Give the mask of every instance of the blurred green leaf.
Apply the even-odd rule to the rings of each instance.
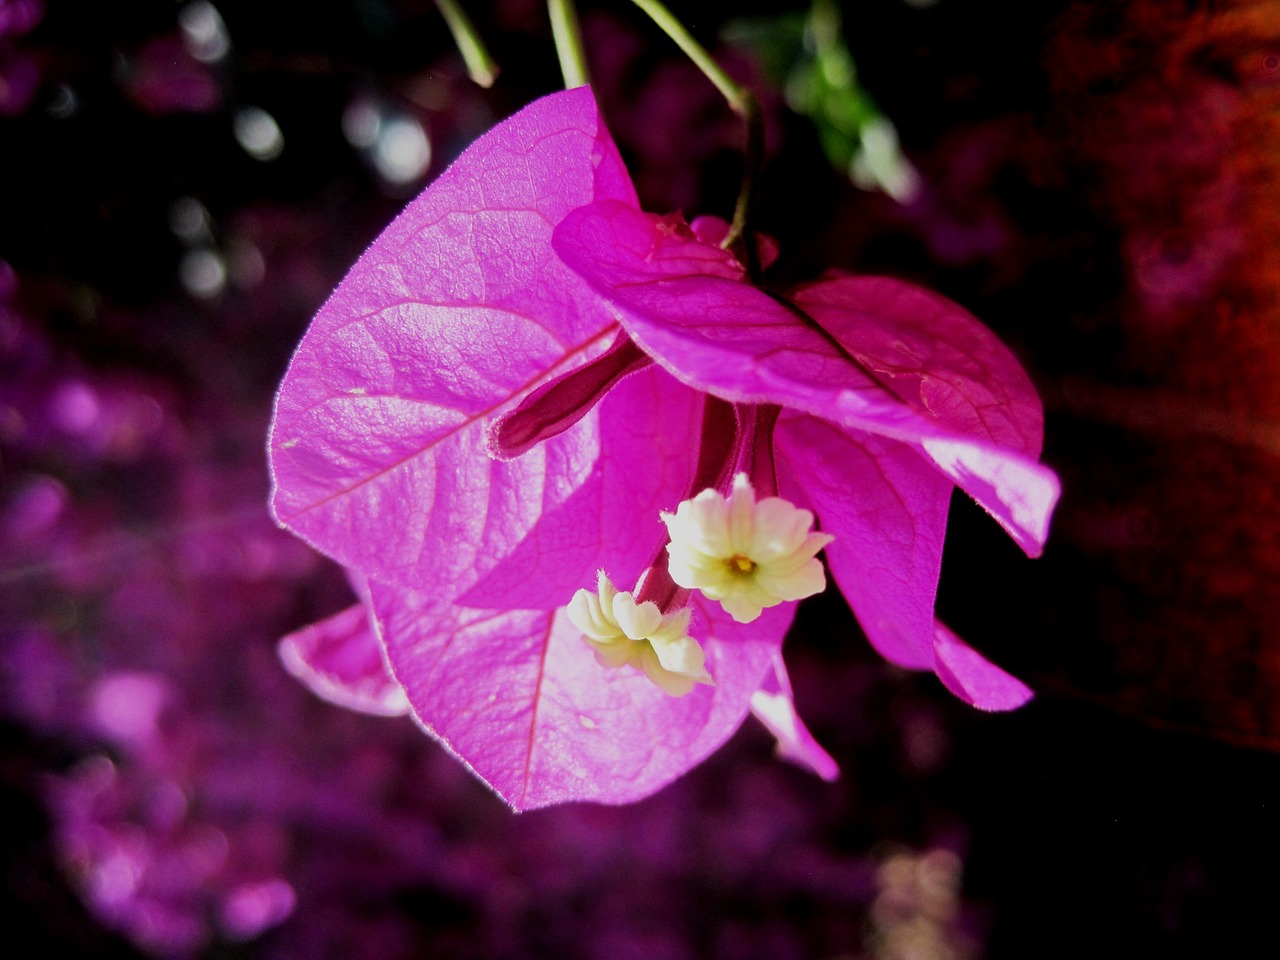
[[[725,27],[721,39],[750,53],[783,92],[789,107],[814,122],[821,144],[831,163],[861,189],[880,190],[902,203],[909,202],[919,190],[919,176],[900,148],[896,128],[859,83],[855,61],[843,37],[839,5],[833,0],[814,0],[807,14],[785,13],[776,16],[734,20]]]

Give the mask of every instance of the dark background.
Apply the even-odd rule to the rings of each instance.
[[[179,36],[180,2],[52,3],[30,29],[0,38],[0,261],[0,460],[0,819],[6,928],[12,941],[58,956],[369,957],[1200,957],[1267,952],[1277,892],[1280,714],[1280,501],[1275,492],[1280,362],[1280,8],[1274,3],[845,3],[845,32],[864,89],[893,121],[925,187],[908,206],[854,188],[823,156],[815,124],[787,109],[779,84],[747,50],[716,45],[727,19],[803,10],[787,3],[672,3],[673,10],[763,97],[770,127],[760,226],[780,240],[779,286],[837,267],[914,279],[957,299],[995,329],[1024,361],[1047,402],[1046,461],[1061,473],[1065,493],[1045,557],[1028,562],[976,506],[955,501],[938,610],[969,641],[1035,687],[1038,699],[1012,715],[980,715],[951,698],[933,678],[897,672],[872,654],[838,595],[806,601],[786,646],[801,711],[845,772],[830,786],[771,759],[768,737],[751,723],[708,762],[660,795],[628,808],[573,807],[515,816],[408,723],[351,715],[313,699],[276,664],[276,638],[349,602],[339,575],[268,521],[263,446],[273,390],[308,319],[358,254],[411,196],[482,130],[560,82],[541,5],[533,0],[466,4],[504,71],[491,91],[470,84],[428,0],[218,3],[231,48],[216,64],[193,59]],[[597,91],[648,209],[729,214],[738,185],[740,130],[712,89],[628,3],[581,3]],[[353,101],[414,118],[427,132],[434,156],[424,177],[393,185],[342,131]],[[237,111],[265,108],[285,136],[278,159],[254,160],[232,135]],[[192,252],[212,254],[227,271],[217,290],[191,290]],[[0,0],[0,19],[34,8]],[[204,209],[189,230],[175,212]]]

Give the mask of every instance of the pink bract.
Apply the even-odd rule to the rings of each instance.
[[[694,494],[731,445],[715,434],[727,423],[771,425],[780,493],[812,509],[836,540],[827,551],[831,570],[878,650],[903,666],[934,670],[957,695],[988,710],[1015,707],[1031,694],[932,619],[949,493],[956,483],[980,501],[1029,553],[1042,546],[1058,483],[1039,463],[1040,402],[1017,362],[979,322],[944,299],[890,279],[836,279],[808,285],[785,303],[746,283],[736,259],[716,245],[719,225],[643,214],[590,91],[582,87],[539,100],[477,141],[376,239],[311,323],[280,388],[270,442],[276,520],[343,565],[366,590],[362,605],[285,638],[281,651],[292,671],[321,695],[356,709],[392,714],[407,704],[415,719],[517,810],[580,799],[621,804],[649,795],[708,756],[754,711],[779,738],[780,753],[830,779],[837,769],[796,716],[779,649],[795,608],[785,603],[744,626],[695,593],[693,627],[717,683],[673,699],[632,669],[602,669],[563,611],[601,567],[625,590],[664,555],[666,532],[658,514]],[[783,410],[779,418],[750,413],[759,403]]]
[[[574,211],[557,230],[553,243],[560,256],[608,298],[634,341],[686,385],[736,403],[777,404],[785,409],[774,432],[778,483],[783,496],[814,509],[824,530],[836,536],[826,551],[830,569],[874,646],[886,658],[906,668],[935,670],[957,696],[984,710],[1010,709],[1028,701],[1031,691],[968,647],[932,617],[951,491],[957,484],[981,504],[1030,556],[1040,554],[1060,489],[1055,473],[1038,463],[1043,427],[1042,407],[1035,389],[1015,358],[983,325],[956,304],[928,291],[888,278],[835,278],[801,287],[785,303],[743,281],[741,267],[672,222],[608,200]]]

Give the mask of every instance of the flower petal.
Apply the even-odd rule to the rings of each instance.
[[[592,417],[514,462],[496,463],[486,453],[483,432],[487,420],[549,377],[602,351],[617,331],[596,295],[558,261],[550,248],[551,229],[567,212],[600,196],[634,204],[634,192],[589,91],[581,88],[544,98],[485,134],[401,214],[371,246],[320,311],[297,350],[278,395],[270,445],[274,487],[271,505],[277,520],[335,559],[375,578],[456,596],[530,535],[543,513],[570,498],[600,458],[599,428]]]
[[[570,213],[555,231],[553,242],[559,256],[613,303],[625,328],[639,345],[682,382],[733,402],[774,403],[917,446],[944,474],[972,494],[1029,554],[1038,554],[1047,535],[1048,518],[1060,490],[1054,473],[1033,460],[1040,436],[1028,394],[1017,386],[1003,354],[984,366],[998,351],[972,331],[973,320],[961,308],[931,295],[893,297],[890,292],[912,289],[895,281],[881,281],[866,311],[881,316],[879,333],[893,330],[908,306],[924,304],[936,313],[946,303],[945,320],[913,320],[906,333],[935,329],[948,347],[935,357],[913,360],[917,402],[903,383],[899,392],[857,354],[864,342],[843,343],[848,324],[860,322],[822,284],[802,291],[824,315],[823,323],[738,280],[718,264],[719,251],[631,207],[607,199]],[[970,368],[957,362],[966,347],[977,343]],[[993,408],[967,410],[963,405],[992,399]],[[973,389],[990,375],[989,398]],[[824,329],[829,319],[838,329]]]
[[[942,623],[938,621],[935,634],[936,674],[954,694],[977,708],[992,711],[1012,710],[1025,705],[1035,694],[1023,683],[991,663],[961,640]]]
[[[288,671],[320,698],[355,711],[378,715],[392,716],[407,713],[409,708],[405,692],[393,678],[383,659],[382,647],[373,632],[365,605],[357,603],[333,616],[285,636],[278,644],[278,655]]]
[[[662,615],[656,604],[652,602],[637,603],[630,592],[620,592],[615,594],[611,605],[613,617],[626,637],[632,640],[646,639],[657,631],[662,622]]]
[[[716,605],[695,599],[692,632],[703,645],[716,686],[699,685],[680,699],[663,692],[638,670],[602,668],[563,611],[484,611],[438,602],[425,595],[374,583],[371,587],[374,608],[395,675],[407,691],[416,720],[484,780],[513,808],[521,810],[578,800],[625,804],[653,793],[703,760],[738,728],[780,645],[794,611],[776,607],[751,625],[736,625]]]
[[[829,783],[839,778],[839,768],[834,759],[818,744],[797,713],[791,686],[780,651],[774,658],[771,669],[767,672],[759,690],[751,696],[751,711],[777,739],[777,752],[780,757],[809,770]]]
[[[870,434],[858,435],[810,415],[783,414],[775,430],[781,492],[789,498],[807,502],[819,516],[823,530],[836,538],[824,547],[830,571],[874,647],[889,661],[911,669],[934,669],[934,607],[952,485],[908,445]]]

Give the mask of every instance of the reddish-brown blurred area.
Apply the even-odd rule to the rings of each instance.
[[[1280,191],[1280,6],[1262,1],[1200,6],[1139,1],[1131,4],[1074,4],[1055,23],[1043,57],[1050,102],[1041,128],[1047,156],[1094,220],[1093,249],[1081,249],[1078,293],[1048,290],[1039,321],[1072,331],[1032,339],[1050,413],[1049,454],[1062,471],[1066,491],[1042,577],[1058,581],[1043,588],[1042,630],[1048,644],[1024,663],[1042,689],[1071,689],[1155,720],[1273,749],[1280,744],[1280,639],[1273,613],[1280,601],[1280,497],[1276,493],[1280,450]]]

